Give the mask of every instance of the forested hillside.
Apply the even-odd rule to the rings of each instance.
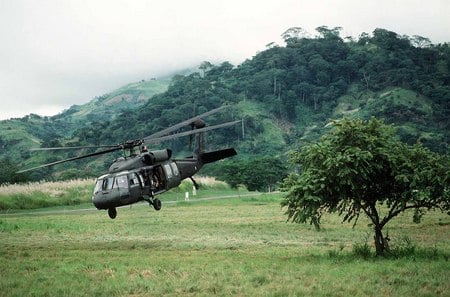
[[[266,49],[236,67],[227,61],[217,65],[204,61],[197,72],[187,75],[177,75],[173,77],[166,91],[155,95],[139,105],[125,104],[127,97],[115,97],[111,105],[120,105],[120,109],[103,117],[108,108],[101,110],[96,104],[106,99],[99,97],[89,106],[90,113],[81,120],[72,116],[83,114],[78,107],[74,107],[56,117],[46,118],[31,116],[16,121],[18,125],[12,125],[13,121],[1,121],[2,131],[0,135],[1,158],[20,165],[28,166],[69,156],[64,155],[28,153],[26,146],[112,144],[145,136],[188,118],[227,103],[233,106],[228,112],[206,119],[208,124],[234,119],[243,119],[244,125],[211,133],[207,137],[207,148],[235,146],[239,155],[226,166],[239,166],[239,159],[247,159],[245,165],[250,168],[252,161],[265,160],[269,157],[281,163],[286,157],[286,153],[291,148],[316,139],[331,126],[330,122],[344,117],[379,118],[395,125],[400,139],[410,144],[419,141],[433,150],[443,153],[449,153],[450,51],[448,44],[433,45],[427,38],[402,36],[384,29],[377,29],[370,34],[362,33],[357,39],[340,37],[340,27],[330,28],[322,26],[316,29],[317,35],[312,38],[300,28],[291,28],[282,34],[286,45],[269,44]],[[56,171],[55,176],[66,177],[81,175],[96,175],[106,170],[113,157],[109,156],[92,161],[88,166],[85,161],[43,170],[33,174],[32,178],[47,177]],[[171,147],[175,152],[188,153],[188,140],[180,139],[163,145]],[[221,174],[215,165],[204,169],[211,174]],[[31,120],[33,129],[18,134]],[[8,134],[21,135],[12,141]]]

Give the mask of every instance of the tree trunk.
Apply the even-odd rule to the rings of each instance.
[[[275,96],[276,95],[277,85],[277,79],[275,75],[274,78],[274,84],[273,82],[274,86],[273,92]]]
[[[368,77],[364,71],[363,73],[363,77],[366,84],[366,88],[368,92],[369,90],[369,84],[370,74]]]
[[[386,243],[386,239],[383,236],[382,232],[382,228],[380,225],[376,224],[374,230],[375,228],[375,234],[374,238],[375,242],[376,254],[378,256],[383,256],[385,252],[387,249]]]
[[[372,203],[366,207],[362,207],[364,211],[371,220],[374,226],[375,236],[374,234],[374,239],[376,251],[376,255],[379,256],[383,256],[385,252],[388,248],[387,243],[387,239],[384,238],[382,231],[382,229],[385,224],[386,223],[380,223],[379,215],[375,205],[375,203]]]

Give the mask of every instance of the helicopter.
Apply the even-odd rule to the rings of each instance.
[[[234,121],[207,127],[202,118],[218,112],[229,106],[224,105],[150,135],[141,139],[127,141],[116,145],[84,146],[36,148],[30,150],[40,151],[74,149],[103,148],[103,150],[92,153],[50,163],[19,171],[18,173],[25,172],[62,163],[105,154],[120,150],[124,152],[123,156],[116,159],[111,165],[107,173],[97,178],[92,197],[92,201],[95,207],[100,210],[107,210],[110,218],[115,219],[117,215],[117,207],[129,205],[142,201],[147,201],[157,212],[162,208],[162,202],[156,196],[178,186],[186,178],[191,179],[196,189],[199,187],[193,177],[204,165],[237,155],[235,148],[229,148],[208,152],[204,152],[204,132],[220,128],[230,127],[241,121]],[[181,159],[172,159],[172,150],[167,148],[149,151],[147,145],[181,137],[190,136],[190,144],[194,136],[196,145],[192,156]],[[192,130],[170,134],[186,126],[190,126]]]

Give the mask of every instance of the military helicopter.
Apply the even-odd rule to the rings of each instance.
[[[108,173],[97,178],[92,198],[94,206],[99,210],[106,209],[111,220],[117,217],[117,207],[133,204],[142,201],[146,201],[158,211],[162,208],[162,202],[155,196],[179,185],[183,179],[190,178],[197,189],[198,185],[192,176],[200,170],[204,164],[211,163],[237,154],[234,148],[230,148],[208,152],[204,152],[203,133],[215,129],[229,127],[241,121],[234,121],[207,127],[202,119],[222,110],[228,106],[227,105],[211,110],[141,139],[128,141],[115,145],[36,148],[31,150],[53,150],[99,148],[103,148],[103,150],[88,154],[54,162],[19,171],[24,172],[80,159],[106,154],[123,149],[124,155],[115,160],[109,168]],[[148,145],[184,136],[195,137],[196,146],[192,156],[182,159],[171,159],[172,153],[170,149],[148,151],[147,146]],[[178,133],[169,134],[189,125],[191,130]]]

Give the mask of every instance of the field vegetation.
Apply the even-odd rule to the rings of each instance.
[[[33,182],[21,184],[6,184],[0,185],[0,212],[8,212],[22,210],[62,206],[76,206],[81,205],[84,207],[91,204],[92,194],[95,183],[95,179],[76,179],[78,180],[58,181],[47,181]],[[180,186],[169,191],[160,196],[162,200],[181,200],[185,199],[185,193],[189,192],[189,198],[201,198],[209,196],[213,193],[220,191],[221,195],[228,195],[240,193],[244,194],[249,192],[244,188],[231,189],[229,185],[212,177],[204,177],[200,176],[195,178],[201,189],[194,197],[193,194],[193,184],[188,180],[183,181]]]
[[[81,179],[77,180],[61,181],[55,182],[47,181],[35,182],[23,184],[6,184],[0,185],[0,211],[7,211],[21,209],[30,209],[54,206],[73,205],[89,202],[91,198],[95,180],[91,179]]]
[[[364,220],[354,228],[336,215],[323,215],[321,231],[316,231],[312,225],[287,223],[285,212],[280,206],[281,194],[192,202],[163,203],[163,209],[158,213],[144,204],[121,208],[117,219],[111,221],[104,212],[82,210],[66,213],[0,214],[0,291],[2,296],[210,296],[409,296],[448,296],[450,273],[449,255],[450,241],[450,223],[448,215],[437,212],[429,212],[419,224],[412,224],[410,213],[403,214],[388,227],[392,254],[385,257],[375,257],[371,229]],[[214,195],[222,196],[224,192],[216,190]]]

